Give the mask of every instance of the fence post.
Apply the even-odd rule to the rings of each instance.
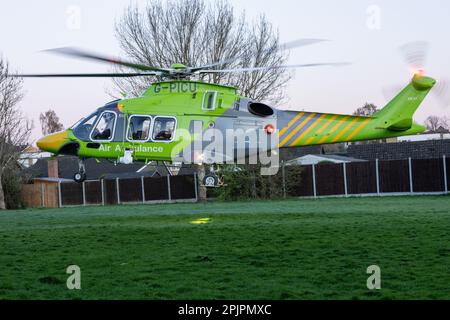
[[[410,189],[410,193],[411,193],[415,192],[413,190],[413,182],[412,165],[412,161],[411,157],[408,158],[409,174]]]
[[[119,182],[119,178],[116,178],[116,184],[117,200],[118,204],[120,204],[120,197]]]
[[[82,184],[82,192],[83,202],[83,206],[87,205],[86,204],[86,200],[85,189],[85,181],[83,181]]]
[[[168,197],[169,201],[172,200],[171,192],[170,179],[170,175],[167,175],[168,192]]]
[[[106,205],[105,204],[105,200],[104,189],[104,179],[99,180],[101,181],[101,185],[102,201],[102,206]]]
[[[59,181],[58,184],[58,200],[59,208],[63,207],[62,206],[62,199],[61,195],[62,197],[61,186],[61,181]]]
[[[348,197],[348,190],[347,179],[346,162],[343,162],[343,168],[344,184],[345,196]]]
[[[198,197],[197,182],[197,174],[195,171],[194,176],[194,185],[195,197],[196,201],[198,201]]]
[[[145,193],[144,180],[144,176],[141,176],[141,186],[142,198],[142,202],[145,203]]]
[[[286,182],[285,169],[285,165],[284,161],[281,162],[282,174],[282,182],[283,192],[283,196],[285,199],[287,195],[286,194]]]
[[[448,193],[448,187],[447,174],[446,157],[447,156],[443,155],[443,165],[444,177],[444,181],[445,193]]]
[[[315,166],[315,164],[312,164],[312,172],[313,180],[312,178],[313,182],[313,190],[314,198],[316,198],[317,197],[316,184]]]
[[[380,185],[379,168],[379,160],[377,157],[376,162],[376,181],[377,195],[380,195]]]
[[[45,190],[44,183],[41,183],[41,207],[44,208],[45,206]]]

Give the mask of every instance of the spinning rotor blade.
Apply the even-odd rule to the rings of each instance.
[[[53,77],[60,78],[64,77],[71,78],[69,77],[76,78],[84,77],[93,78],[99,78],[110,77],[114,78],[123,77],[131,77],[152,76],[156,76],[161,74],[159,73],[91,73],[93,74],[87,73],[82,73],[78,74],[72,73],[74,74],[20,74],[10,75],[10,77],[23,78],[55,78]]]
[[[436,85],[432,92],[433,92],[440,103],[444,108],[450,107],[450,84],[449,80],[439,80]]]
[[[296,39],[298,40],[291,41],[280,45],[277,51],[284,51],[300,47],[311,45],[317,43],[324,42],[330,40],[322,39]],[[239,60],[239,57],[234,57],[232,58],[227,59],[220,61],[215,62],[203,66],[190,68],[191,73],[192,72],[197,72],[197,71],[210,69],[217,66],[222,65],[228,64],[233,62]]]
[[[340,63],[314,63],[310,64],[290,65],[271,66],[265,67],[260,67],[238,68],[234,69],[214,70],[200,70],[196,72],[200,74],[203,73],[207,74],[208,73],[222,73],[245,72],[251,72],[267,70],[276,69],[303,68],[321,66],[331,66],[336,67],[350,65],[350,63],[344,62]]]
[[[414,73],[419,71],[423,71],[428,53],[429,47],[429,43],[424,41],[418,41],[414,42],[410,42],[400,47],[400,51],[406,63],[410,69]]]
[[[417,41],[408,43],[399,48],[402,54],[405,61],[410,69],[413,73],[417,73],[424,74],[424,68],[427,58],[430,45],[425,41]],[[436,85],[430,93],[433,93],[442,107],[446,107],[450,106],[450,89],[449,80],[439,79]]]
[[[54,53],[56,54],[68,56],[85,59],[103,62],[119,65],[143,71],[150,71],[169,72],[169,69],[160,68],[151,66],[124,61],[114,58],[104,56],[88,52],[77,48],[69,47],[64,47],[62,48],[58,48],[54,49],[44,50],[44,52]]]

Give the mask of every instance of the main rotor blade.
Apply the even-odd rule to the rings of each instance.
[[[153,76],[158,76],[162,74],[154,72],[155,73],[88,73],[56,74],[13,74],[9,75],[10,77],[21,78],[60,78],[64,77],[71,78],[69,77],[78,78],[84,77],[91,78],[103,78],[110,77],[114,78],[125,77],[130,77]]]
[[[62,55],[85,59],[120,65],[134,69],[145,71],[151,71],[168,72],[169,70],[167,69],[150,66],[125,61],[110,57],[104,56],[97,54],[88,52],[77,48],[69,47],[61,47],[63,48],[58,48],[46,50],[43,51],[46,52]]]
[[[251,72],[267,70],[276,69],[284,69],[299,68],[303,68],[321,66],[331,66],[336,67],[350,65],[350,63],[344,62],[340,63],[314,63],[310,64],[288,65],[272,66],[260,67],[238,68],[234,69],[214,70],[201,70],[197,71],[198,74],[217,73],[223,73],[244,72]]]
[[[284,51],[300,47],[311,45],[317,43],[324,42],[330,40],[322,39],[316,39],[310,38],[312,39],[299,39],[285,43],[280,45],[277,51]],[[197,72],[195,71],[210,69],[217,66],[231,63],[239,59],[239,57],[234,57],[220,61],[214,62],[203,66],[190,68],[191,73],[192,72]]]

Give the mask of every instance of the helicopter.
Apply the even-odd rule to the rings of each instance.
[[[239,95],[237,88],[218,84],[192,80],[191,78],[204,74],[250,72],[267,69],[266,67],[254,67],[235,69],[218,69],[219,66],[227,64],[230,60],[211,63],[200,67],[192,67],[177,63],[168,68],[150,66],[95,54],[76,48],[67,47],[48,50],[53,53],[127,67],[137,71],[128,73],[62,74],[22,74],[15,77],[146,77],[153,76],[159,78],[141,96],[112,101],[100,107],[64,131],[45,136],[37,141],[37,146],[42,150],[58,155],[71,155],[79,157],[79,170],[74,175],[75,182],[83,182],[86,178],[84,160],[88,158],[105,158],[127,164],[137,161],[158,161],[169,162],[180,161],[180,153],[193,145],[197,132],[192,129],[196,127],[202,133],[210,128],[223,133],[227,130],[241,130],[238,136],[258,129],[261,133],[254,149],[245,144],[242,148],[235,144],[227,160],[236,161],[239,149],[246,149],[244,156],[261,152],[258,146],[263,139],[275,137],[276,143],[263,151],[294,147],[380,139],[417,134],[425,131],[425,127],[413,121],[413,115],[436,83],[435,79],[425,76],[422,70],[415,72],[411,81],[383,108],[372,116],[362,116],[315,112],[283,110]],[[322,66],[341,66],[347,63],[313,63],[296,65],[283,65],[275,68],[298,68]],[[320,39],[302,39],[284,46],[284,49],[318,43]],[[189,159],[196,163],[206,162],[202,153]],[[216,186],[219,179],[206,177],[206,186]]]

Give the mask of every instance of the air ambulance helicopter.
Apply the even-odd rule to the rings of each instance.
[[[138,71],[129,73],[79,74],[23,74],[16,77],[142,77],[155,76],[160,79],[151,85],[140,97],[117,100],[100,107],[65,131],[49,135],[36,142],[39,148],[57,155],[73,155],[79,158],[79,169],[74,176],[74,181],[81,182],[87,178],[83,160],[90,158],[105,158],[122,163],[130,163],[134,161],[176,161],[179,153],[192,145],[195,138],[192,129],[194,125],[199,125],[203,131],[212,128],[222,131],[229,129],[261,130],[268,136],[277,134],[278,142],[273,148],[286,148],[302,146],[378,139],[422,133],[426,128],[413,121],[413,115],[437,81],[424,75],[422,71],[415,72],[411,82],[380,111],[370,117],[329,113],[280,110],[272,106],[238,95],[236,88],[217,84],[190,80],[202,74],[221,73],[250,72],[267,69],[263,67],[232,69],[217,69],[220,65],[228,64],[230,60],[212,63],[204,66],[192,67],[177,63],[168,68],[156,67],[134,63],[87,52],[79,49],[67,47],[49,50],[54,53],[123,66]],[[344,63],[316,63],[297,65],[283,65],[275,68],[297,68],[321,66],[340,66]],[[322,41],[317,39],[302,39],[283,46],[284,49],[311,44]],[[179,135],[180,128],[192,134],[188,137]],[[260,152],[256,149],[247,152]]]

